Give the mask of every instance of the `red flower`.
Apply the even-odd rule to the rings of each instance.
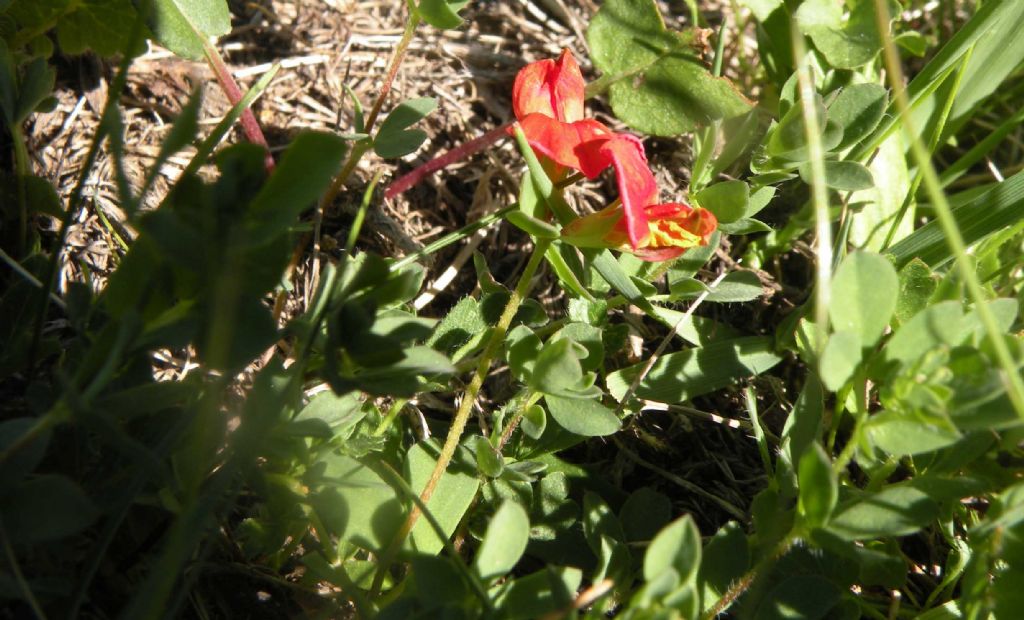
[[[618,215],[616,229],[623,233],[633,251],[646,260],[664,260],[678,255],[687,248],[698,244],[693,239],[706,241],[706,235],[699,232],[709,225],[712,232],[717,223],[710,213],[679,204],[656,205],[658,190],[654,177],[649,168],[642,143],[636,136],[614,132],[598,121],[583,118],[585,86],[579,67],[570,51],[565,49],[557,61],[547,59],[526,65],[517,75],[513,90],[513,109],[525,136],[534,150],[561,166],[579,171],[589,178],[594,178],[610,167],[614,168],[623,208],[614,210]],[[691,213],[699,213],[694,220]]]
[[[578,65],[569,50],[564,49],[558,61],[547,59],[527,65],[517,74],[513,88],[513,109],[517,119],[521,121],[529,115],[535,113],[567,123],[582,120],[584,115],[584,98],[585,84]]]
[[[676,258],[690,248],[707,245],[709,239],[717,226],[717,220],[711,212],[701,208],[694,208],[682,203],[666,203],[643,207],[643,213],[646,229],[643,242],[639,245],[633,245],[626,230],[629,223],[625,210],[616,205],[577,219],[563,229],[563,239],[570,244],[582,247],[629,249],[639,258],[646,261],[662,261]]]

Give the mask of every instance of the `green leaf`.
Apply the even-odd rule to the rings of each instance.
[[[19,78],[13,55],[4,39],[0,38],[0,109],[8,126],[14,125],[16,112],[19,108],[18,103]]]
[[[609,578],[617,583],[631,577],[631,557],[622,526],[605,501],[595,493],[588,491],[584,494],[583,511],[583,523],[584,535],[591,550],[598,559],[598,565],[591,578],[595,583]]]
[[[752,271],[738,270],[730,273],[711,289],[704,301],[722,303],[732,303],[752,301],[763,296],[764,290],[758,275]]]
[[[739,524],[731,521],[720,528],[704,547],[698,578],[703,593],[702,597],[704,610],[708,610],[729,588],[733,583],[737,582],[750,567],[750,551],[747,538]]]
[[[434,379],[453,374],[455,370],[448,358],[429,347],[414,346],[403,349],[404,357],[394,364],[373,368],[363,369],[353,377],[336,379],[337,385],[331,384],[339,392],[354,389],[361,389],[376,395],[403,396],[411,397],[422,387],[417,378],[422,376]]]
[[[67,477],[58,475],[42,475],[25,481],[9,490],[4,497],[3,507],[0,512],[8,541],[20,546],[59,540],[82,531],[99,517],[100,512],[79,486]]]
[[[914,111],[913,124],[924,136],[932,135],[945,112],[945,104],[949,97],[955,96],[942,133],[943,141],[956,134],[982,110],[985,101],[1005,88],[1014,73],[1024,60],[1024,42],[1019,35],[1024,26],[1024,6],[1020,2],[996,2],[998,14],[992,26],[971,48],[971,54],[960,79],[947,79]],[[978,9],[974,15],[979,15],[983,12]]]
[[[602,330],[585,323],[573,322],[567,324],[552,336],[552,340],[560,338],[567,338],[584,347],[587,353],[585,357],[580,358],[581,365],[584,370],[597,371],[603,367],[605,355]]]
[[[523,415],[520,426],[525,434],[532,439],[539,439],[543,434],[546,428],[547,422],[547,417],[545,411],[541,406],[534,404],[527,408]]]
[[[769,156],[795,162],[807,161],[810,154],[807,142],[807,129],[804,117],[804,112],[802,106],[793,106],[782,117],[774,128],[768,133],[766,149]],[[835,122],[831,123],[825,122],[825,129],[821,136],[821,147],[826,153],[837,148],[843,137],[843,128]],[[819,96],[815,94],[814,103],[817,113],[818,123],[829,117],[825,107],[824,100]]]
[[[841,4],[831,0],[805,0],[796,11],[795,16],[798,25],[803,32],[810,36],[816,47],[833,67],[844,69],[853,69],[870,62],[880,50],[882,45],[877,25],[876,8],[874,0],[847,0],[847,4],[852,6],[849,15],[844,16]],[[890,15],[898,15],[898,5],[895,12],[890,7]]]
[[[822,420],[824,412],[823,391],[820,382],[811,375],[800,394],[791,412],[786,421],[782,434],[783,444],[781,458],[795,470],[806,450],[819,439],[822,431]]]
[[[670,265],[669,272],[670,289],[672,282],[679,278],[693,278],[713,255],[720,244],[722,234],[716,230],[709,240],[707,245],[690,249]]]
[[[467,472],[455,470],[450,467],[442,476],[432,496],[426,506],[448,536],[452,535],[476,496],[480,483],[477,477]],[[416,444],[409,449],[407,456],[407,467],[410,486],[418,492],[424,488],[436,465],[436,459],[420,444]],[[420,553],[437,554],[443,547],[443,543],[426,519],[420,519],[414,527],[407,541],[407,546]],[[357,505],[353,507],[361,510],[363,507]]]
[[[444,29],[450,29],[458,27],[464,21],[457,13],[468,4],[469,0],[421,0],[415,9],[425,22],[437,28]]]
[[[827,522],[838,501],[838,484],[830,459],[819,444],[814,443],[805,451],[800,459],[798,471],[799,491],[798,505],[800,514],[805,524],[811,527],[821,526]]]
[[[772,157],[794,162],[802,162],[809,160],[809,147],[807,143],[807,130],[802,105],[793,105],[769,134],[767,138],[766,149],[768,154]],[[837,148],[843,137],[843,128],[834,121],[827,120],[821,138],[824,152],[830,152]],[[815,99],[816,115],[819,123],[828,118],[824,102],[819,95]]]
[[[928,40],[922,33],[914,31],[905,31],[894,37],[892,41],[911,54],[917,57],[924,57],[928,49]]]
[[[191,60],[203,60],[206,40],[229,33],[231,26],[231,18],[226,0],[153,0],[148,22],[159,43],[178,55]]]
[[[652,581],[664,572],[671,570],[675,572],[679,584],[686,584],[696,577],[702,554],[700,533],[691,516],[685,515],[662,529],[651,542],[644,556],[643,573],[645,580]]]
[[[912,317],[901,326],[887,343],[883,353],[886,359],[898,361],[904,364],[912,364],[930,350],[940,345],[956,346],[969,336],[966,332],[965,316],[959,301],[946,301],[926,308]]]
[[[34,58],[23,70],[23,74],[18,87],[18,100],[13,116],[15,123],[21,123],[33,113],[41,103],[53,94],[56,77],[56,71],[44,58]]]
[[[345,142],[337,137],[326,133],[304,132],[295,138],[275,168],[274,172],[251,203],[247,223],[253,246],[265,243],[285,233],[296,224],[299,215],[313,205],[315,201],[327,187],[339,169],[346,150]]]
[[[696,32],[678,33],[667,30],[654,0],[607,0],[593,17],[587,30],[587,38],[595,65],[605,76],[601,79],[614,80],[609,89],[610,102],[616,116],[634,129],[648,134],[670,136],[690,131],[713,120],[738,116],[747,112],[751,105],[726,78],[713,77],[690,47],[695,41]]]
[[[618,292],[628,299],[631,303],[650,315],[655,315],[654,307],[632,279],[627,275],[620,264],[608,250],[586,251],[582,252],[591,259],[593,267],[608,284]]]
[[[316,436],[330,438],[335,436],[347,437],[358,423],[366,416],[367,412],[358,394],[352,393],[341,395],[337,395],[330,391],[325,391],[313,397],[295,418],[294,422],[310,429],[320,429]]]
[[[411,568],[410,572],[417,592],[430,594],[423,597],[424,605],[424,610],[429,610],[444,615],[444,611],[457,601],[462,601],[469,595],[470,591],[466,581],[452,559],[446,557],[418,554],[410,559]],[[381,615],[386,616],[387,612]]]
[[[19,191],[24,191],[26,206],[30,213],[50,216],[58,220],[64,215],[62,202],[51,182],[47,179],[36,176],[17,176],[0,173],[0,198],[6,206],[18,204]]]
[[[748,218],[744,218],[732,223],[726,224],[720,224],[718,228],[722,233],[730,235],[746,235],[763,232],[770,232],[773,228],[763,222],[756,219]]]
[[[842,593],[839,587],[831,581],[819,575],[808,574],[792,576],[785,579],[764,596],[754,618],[758,620],[816,620],[827,617],[828,612],[840,602]]]
[[[881,121],[888,102],[887,90],[880,85],[868,83],[850,85],[843,89],[828,108],[828,118],[843,128],[843,136],[838,148],[845,149],[855,145],[873,132]]]
[[[1004,229],[1024,219],[1024,172],[1020,172],[1000,183],[994,184],[990,190],[969,200],[951,211],[966,244],[970,246],[993,233]],[[921,227],[885,252],[894,259],[897,267],[901,267],[916,257],[934,269],[953,259],[939,221],[935,220]]]
[[[583,348],[569,339],[560,339],[548,343],[536,357],[533,370],[530,374],[529,385],[534,389],[545,394],[552,394],[572,397],[581,386],[584,376],[576,347]]]
[[[620,510],[619,517],[622,524],[627,541],[632,543],[639,542],[649,542],[671,520],[673,508],[671,500],[664,495],[648,487],[642,487],[630,494]]]
[[[617,432],[621,426],[620,422],[613,411],[596,400],[591,399],[569,398],[547,394],[545,400],[551,417],[563,428],[577,435],[586,436],[606,436]]]
[[[865,435],[870,443],[889,454],[896,456],[909,456],[931,452],[953,444],[963,437],[948,420],[945,424],[935,424],[921,416],[914,416],[895,411],[885,411],[871,416],[864,426]]]
[[[421,129],[407,129],[423,119],[437,107],[437,100],[433,98],[417,98],[405,101],[398,105],[385,119],[381,125],[374,139],[374,151],[382,158],[398,158],[413,152],[426,140],[427,134]]]
[[[847,257],[837,270],[832,283],[832,297],[829,308],[829,314],[836,331],[848,331],[857,335],[862,347],[873,346],[881,336],[895,309],[899,287],[896,271],[890,262],[879,255],[862,252],[855,252]]]
[[[740,181],[725,181],[707,187],[696,194],[693,199],[701,206],[712,212],[720,224],[732,223],[747,215],[750,197],[750,189],[747,183]]]
[[[938,505],[928,494],[915,488],[903,485],[892,485],[876,493],[871,493],[844,503],[837,508],[829,525],[829,531],[846,540],[864,540],[882,537],[909,535],[919,530],[925,525],[938,516]]]
[[[556,239],[560,237],[560,230],[554,225],[531,216],[522,211],[512,211],[506,217],[507,221],[536,238],[541,239]]]
[[[736,380],[758,374],[775,366],[782,358],[773,351],[771,337],[747,337],[710,343],[705,346],[662,356],[657,360],[644,380],[640,382],[635,395],[639,398],[674,404],[726,386]],[[607,378],[607,388],[616,400],[621,400],[634,379],[646,364],[638,364],[611,373]]]
[[[898,273],[900,290],[895,311],[895,317],[899,323],[905,323],[927,307],[928,302],[938,285],[938,281],[926,264],[918,259],[914,259],[903,267]]]
[[[474,560],[474,567],[481,579],[488,580],[504,575],[513,569],[525,550],[529,539],[529,519],[524,509],[514,501],[505,500],[490,521],[483,540]]]
[[[858,334],[848,331],[840,331],[831,335],[822,354],[820,362],[820,372],[823,384],[830,390],[835,392],[842,388],[853,375],[860,363],[862,358],[861,340]]]
[[[478,302],[471,297],[465,297],[458,302],[438,324],[432,336],[427,340],[426,344],[445,353],[452,353],[457,349],[486,331],[488,326],[481,316]]]
[[[52,434],[49,430],[35,435],[32,439],[25,442],[4,461],[0,463],[0,493],[6,490],[8,486],[20,483],[23,477],[32,472],[44,457]],[[35,418],[12,418],[0,423],[0,449],[6,454],[12,445],[24,440],[30,430],[39,422]]]
[[[549,567],[503,585],[496,596],[495,603],[505,620],[534,620],[571,605],[582,580],[582,570],[570,567]]]
[[[498,478],[504,469],[504,461],[501,455],[490,442],[487,438],[480,435],[475,435],[470,438],[472,448],[475,453],[477,468],[480,473],[489,478]]]
[[[331,452],[324,452],[312,467],[305,481],[316,490],[310,494],[310,505],[330,533],[351,544],[371,550],[380,552],[391,542],[391,538],[401,525],[404,515],[403,505],[394,489],[369,467],[352,457]]]
[[[15,0],[6,12],[21,28],[19,35],[42,32],[56,26],[58,43],[65,54],[76,55],[90,49],[105,57],[126,51],[129,42],[128,38],[137,15],[130,0]],[[17,35],[14,40],[22,45],[31,41],[20,41]]]
[[[874,187],[874,180],[871,171],[860,163],[849,161],[824,161],[824,168],[825,173],[824,182],[828,187],[841,191],[854,191],[868,189]],[[812,179],[810,164],[804,164],[799,169],[801,177],[804,181],[810,184]]]

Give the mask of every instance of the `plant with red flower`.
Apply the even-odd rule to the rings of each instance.
[[[629,249],[644,260],[664,260],[677,256],[690,247],[704,244],[716,225],[715,217],[708,212],[677,203],[657,205],[658,189],[640,140],[634,136],[613,131],[598,121],[584,118],[585,85],[579,66],[569,50],[565,50],[557,61],[546,59],[527,65],[517,75],[513,90],[513,108],[519,124],[533,150],[561,167],[579,171],[589,178],[595,178],[610,166],[614,169],[622,207],[613,207],[571,222],[565,239],[570,242],[586,239],[586,244]],[[619,236],[629,245],[620,242]]]

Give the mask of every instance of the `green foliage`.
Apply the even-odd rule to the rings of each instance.
[[[124,51],[130,42],[129,37],[136,18],[136,12],[131,0],[13,0],[6,8],[6,15],[13,20],[18,33],[11,40],[15,49],[32,42],[37,37],[55,28],[58,43],[65,54],[80,54],[90,49],[101,55],[110,56]]]
[[[885,258],[872,254],[860,252],[850,255],[840,266],[832,282],[833,298],[829,310],[830,317],[837,332],[848,332],[858,337],[861,346],[871,346],[877,342],[888,324],[896,306],[899,286],[896,271]]]
[[[768,370],[782,360],[773,350],[770,339],[759,337],[747,337],[741,339],[716,342],[703,347],[673,353],[660,357],[637,387],[635,397],[669,403],[680,402],[723,387],[738,379],[749,377]],[[642,366],[636,365],[617,371],[608,376],[608,388],[614,398],[623,399]]]
[[[297,133],[270,171],[261,146],[217,146],[272,73],[219,124],[155,209],[140,208],[170,156],[194,145],[206,121],[198,92],[183,107],[138,187],[116,172],[117,200],[135,234],[103,284],[66,279],[67,228],[82,221],[84,186],[59,192],[39,170],[31,115],[52,105],[57,75],[52,52],[126,56],[138,14],[129,0],[0,0],[0,108],[11,169],[0,173],[0,394],[0,534],[12,572],[0,581],[13,613],[139,617],[208,615],[205,586],[240,571],[285,603],[300,601],[318,615],[381,618],[700,618],[1012,617],[1023,604],[1022,425],[1007,390],[1007,372],[1021,369],[1023,172],[988,185],[973,173],[1017,165],[1013,135],[1020,92],[1020,3],[993,0],[948,14],[957,31],[945,38],[926,8],[912,32],[895,5],[880,29],[874,0],[741,0],[756,20],[757,59],[729,57],[752,50],[723,7],[724,73],[763,98],[756,111],[729,79],[704,66],[705,31],[670,31],[653,0],[604,2],[586,28],[593,62],[615,117],[637,131],[668,138],[703,127],[691,141],[661,140],[648,153],[660,166],[677,150],[694,158],[690,199],[720,222],[708,243],[662,265],[606,250],[579,250],[561,241],[561,228],[578,215],[563,185],[574,180],[517,138],[526,165],[518,200],[486,221],[508,220],[512,249],[537,247],[526,263],[494,259],[507,248],[482,247],[449,291],[423,310],[419,298],[430,270],[416,262],[480,229],[468,227],[402,259],[360,251],[360,225],[378,204],[376,174],[361,198],[343,176],[370,150],[390,160],[416,152],[427,136],[417,125],[438,106],[433,98],[406,99],[381,119],[367,117],[354,91],[351,134]],[[966,187],[952,197],[954,220],[970,249],[963,271],[949,265],[958,257],[918,188],[930,178],[906,157],[908,130],[883,78],[892,73],[879,52],[887,39],[924,58],[905,92],[943,181]],[[232,25],[226,1],[155,0],[147,34],[180,56],[200,60]],[[321,241],[307,294],[294,296],[283,321],[271,310],[290,289],[296,242],[313,228]],[[409,18],[440,28],[458,28],[466,1],[421,0]],[[828,263],[806,196],[820,163],[834,256]],[[109,141],[116,171],[123,151],[121,113],[112,104],[93,141]],[[334,193],[363,209],[352,222],[312,211]],[[813,162],[804,103],[815,107],[823,157]],[[829,306],[815,314],[814,273],[829,283]],[[911,576],[917,565],[942,565],[936,578]],[[793,73],[809,67],[810,101]],[[164,359],[188,359],[167,381]],[[794,37],[807,35],[807,55],[794,57]],[[326,241],[344,231],[351,241],[342,251]],[[706,23],[703,3],[693,2],[693,23]],[[982,283],[981,293],[964,293],[971,274]],[[903,591],[899,610],[885,592]]]
[[[457,13],[468,4],[470,0],[421,0],[416,7],[417,12],[423,20],[431,25],[441,29],[451,29],[460,26],[464,20]]]
[[[691,46],[699,45],[697,32],[678,33],[668,30],[653,0],[613,0],[603,4],[588,26],[587,37],[595,65],[611,83],[608,87],[612,107],[618,117],[636,130],[656,135],[670,136],[690,131],[713,120],[738,116],[748,111],[750,104],[727,79],[713,76],[701,63]]]
[[[705,188],[696,194],[694,198],[699,205],[711,211],[716,217],[719,223],[727,224],[732,223],[747,215],[750,199],[750,189],[747,183],[740,181],[726,181]]]
[[[383,121],[373,142],[374,150],[382,158],[398,158],[413,152],[426,140],[427,136],[423,130],[417,129],[407,129],[412,125],[421,120],[436,108],[437,104],[436,98],[419,98],[406,101],[397,106]]]
[[[153,0],[152,6],[147,17],[148,23],[160,44],[180,56],[198,61],[204,57],[207,39],[225,34],[230,30],[230,15],[226,0]]]
[[[840,4],[830,0],[804,0],[796,11],[795,16],[799,28],[809,37],[831,66],[841,69],[853,69],[868,63],[877,55],[881,48],[881,36],[878,29],[879,18],[874,0],[846,0]],[[889,16],[899,11],[900,6],[890,1]],[[849,8],[849,13],[844,15],[844,8]]]

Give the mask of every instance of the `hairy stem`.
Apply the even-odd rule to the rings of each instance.
[[[773,548],[771,552],[762,559],[756,565],[734,582],[730,586],[723,596],[702,616],[702,620],[712,620],[724,612],[743,594],[752,586],[759,575],[764,573],[779,559],[786,554],[796,541],[795,537],[791,534],[784,538]]]
[[[528,262],[497,323],[492,330],[486,346],[453,420],[435,467],[420,496],[422,503],[427,505],[435,490],[437,485],[454,455],[483,383],[490,369],[493,360],[499,351],[514,317],[529,291],[532,280],[552,240],[538,239]],[[421,511],[414,504],[401,528],[382,557],[381,568],[376,577],[373,590],[378,591],[387,567],[420,517]]]

